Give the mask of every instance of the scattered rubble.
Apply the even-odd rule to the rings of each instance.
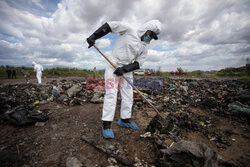
[[[67,90],[68,97],[70,97],[74,96],[82,90],[82,88],[80,84],[76,84],[74,85],[70,88]]]
[[[236,80],[224,81],[197,80],[187,79],[175,79],[163,78],[159,80],[160,85],[159,89],[147,89],[147,87],[143,87],[142,91],[146,97],[154,103],[157,101],[157,107],[164,111],[173,112],[183,111],[190,106],[203,108],[216,114],[232,115],[232,113],[228,111],[229,104],[238,101],[244,105],[250,105],[250,85],[245,82]],[[98,89],[86,89],[86,81],[78,80],[64,80],[58,81],[54,80],[41,87],[31,84],[21,84],[2,86],[0,87],[1,93],[1,112],[7,109],[11,106],[12,108],[21,105],[29,105],[37,101],[44,104],[53,100],[66,105],[84,105],[85,102],[102,103],[105,92],[105,90],[97,88]],[[142,101],[142,98],[135,94],[135,101]],[[137,87],[140,82],[134,82]]]
[[[198,107],[206,110],[212,113],[225,116],[231,116],[234,114],[229,111],[229,104],[238,101],[245,105],[250,106],[250,84],[246,82],[237,80],[215,81],[211,81],[206,79],[202,80],[182,79],[174,79],[164,78],[164,83],[162,89],[143,89],[142,91],[148,94],[149,98],[153,101],[153,103],[157,102],[157,108],[161,111],[170,112],[174,113],[184,111],[189,107]],[[240,119],[244,120],[248,119],[243,115],[236,116]],[[137,83],[135,82],[136,87]]]
[[[14,108],[6,111],[2,116],[4,120],[14,125],[18,126],[31,125],[36,123],[37,122],[44,122],[48,120],[49,119],[47,115],[43,113],[33,113],[26,107],[22,105],[19,106]]]
[[[174,143],[171,147],[167,148],[160,149],[160,151],[163,155],[164,157],[161,166],[180,166],[207,167],[213,167],[218,166],[218,163],[219,157],[216,152],[209,147],[205,144],[203,143],[199,143],[188,141],[179,141],[178,143]]]
[[[110,165],[106,167],[119,167],[117,164],[117,162],[115,158],[110,157],[109,159],[108,157],[108,161]]]
[[[50,102],[55,101],[59,103],[71,106],[76,105],[83,105],[88,102],[99,103],[103,102],[104,90],[86,89],[86,82],[79,80],[64,80],[58,81],[54,80],[40,87],[33,84],[28,84],[2,85],[0,86],[0,90],[1,94],[0,99],[0,114],[2,115],[3,119],[9,122],[18,126],[32,124],[38,121],[47,121],[48,117],[40,113],[40,120],[38,116],[34,117],[29,114],[32,110],[36,110],[36,106],[42,105]],[[19,119],[24,119],[22,121]]]
[[[198,143],[184,140],[187,133],[198,133],[203,135],[208,141],[213,143],[216,149],[225,150],[232,146],[233,143],[238,141],[238,138],[231,135],[244,136],[244,134],[237,134],[232,131],[221,130],[216,128],[218,122],[211,116],[214,115],[225,117],[235,120],[247,129],[250,129],[249,121],[250,109],[250,84],[246,82],[235,80],[219,81],[184,79],[176,79],[162,78],[158,85],[159,89],[155,89],[145,86],[140,86],[144,96],[154,104],[159,111],[167,115],[164,122],[160,116],[155,116],[148,125],[145,133],[140,135],[140,140],[150,140],[156,147],[156,153],[160,163],[152,165],[165,166],[173,166],[177,165],[182,166],[215,166],[219,163],[230,164],[230,162],[225,162],[215,151],[205,143]],[[105,90],[101,89],[87,89],[85,80],[61,80],[59,81],[53,80],[39,87],[33,84],[26,84],[4,85],[0,85],[0,110],[1,116],[4,120],[8,120],[15,125],[23,125],[34,124],[41,127],[44,126],[50,111],[44,111],[38,112],[37,107],[53,101],[59,104],[63,104],[68,106],[81,105],[88,103],[102,103],[104,98]],[[132,165],[119,156],[114,153],[119,148],[112,144],[97,146],[94,142],[83,139],[82,140],[91,145],[101,152],[106,154],[114,159],[109,159],[110,166],[118,166],[117,162],[126,165]],[[150,111],[150,107],[135,92],[134,97],[134,111],[140,111],[145,110]],[[149,166],[146,161],[137,158],[133,161],[134,166]],[[201,109],[209,114],[202,115],[195,111],[191,110],[192,107]],[[137,87],[140,82],[134,82]],[[151,87],[154,84],[150,83]]]
[[[0,99],[1,113],[5,112],[9,107],[13,108],[18,106],[22,104],[26,106],[41,104],[45,104],[52,101],[56,101],[63,104],[68,105],[82,105],[86,102],[90,102],[97,103],[103,102],[104,90],[96,89],[86,89],[86,82],[79,80],[64,80],[58,81],[54,80],[41,87],[37,87],[36,85],[32,84],[19,84],[2,86],[0,87],[1,95]]]
[[[250,106],[245,105],[237,101],[235,102],[234,102],[228,105],[229,111],[230,112],[237,116],[241,116],[241,115],[246,117],[249,118],[250,116]]]
[[[146,133],[140,136],[150,138],[158,150],[159,166],[216,166],[218,162],[223,165],[235,166],[230,162],[226,162],[219,158],[213,150],[205,145],[205,143],[199,144],[190,143],[190,141],[182,141],[187,133],[201,133],[211,141],[214,141],[218,149],[226,149],[231,146],[232,141],[231,136],[234,132],[230,131],[224,131],[216,128],[217,124],[216,120],[212,119],[212,115],[215,114],[219,116],[229,117],[242,123],[246,128],[249,127],[249,104],[250,98],[245,98],[250,96],[250,87],[249,83],[235,80],[227,81],[194,80],[184,79],[174,80],[176,79],[165,79],[163,90],[156,90],[144,89],[143,92],[147,93],[154,103],[160,112],[169,113],[165,118],[163,118],[157,115],[152,119],[146,130]],[[192,107],[201,109],[208,113],[207,115],[200,115],[190,109]],[[146,108],[146,104],[136,103],[135,109],[141,110]],[[190,149],[205,151],[196,155]],[[204,150],[209,150],[211,156],[208,161],[204,156],[209,152]],[[186,143],[188,147],[182,145],[186,142]],[[151,134],[152,135],[147,137],[146,134]],[[240,134],[239,135],[244,136],[244,134]],[[184,157],[186,157],[188,162]]]
[[[105,90],[101,89],[94,89],[94,95],[91,99],[90,102],[95,103],[102,103],[104,99]]]

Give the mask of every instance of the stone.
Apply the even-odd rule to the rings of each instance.
[[[80,84],[75,84],[75,85],[68,89],[67,92],[68,96],[70,97],[74,96],[79,92],[83,89],[82,88]]]
[[[82,164],[77,158],[73,157],[68,157],[66,160],[66,167],[82,167],[83,165]]]

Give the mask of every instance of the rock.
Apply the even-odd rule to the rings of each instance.
[[[42,99],[44,99],[44,100],[48,98],[49,96],[49,94],[44,91],[42,91],[41,94]]]
[[[188,86],[180,86],[180,88],[186,92],[188,91]]]
[[[46,100],[42,100],[42,102],[41,100],[39,104],[47,104],[49,102]]]
[[[48,102],[50,102],[54,100],[54,96],[53,95],[46,100]]]
[[[190,85],[194,87],[198,87],[200,85],[195,81],[193,81],[189,83]]]
[[[109,158],[108,159],[109,164],[114,166],[114,165],[118,164],[117,163],[116,159],[115,159],[111,157]]]
[[[45,122],[37,122],[36,121],[35,126],[40,127],[44,126],[45,124]]]
[[[68,157],[66,160],[66,167],[82,167],[83,165],[82,164],[77,158],[73,157]]]
[[[245,89],[247,90],[242,90],[239,95],[238,97],[240,102],[243,102],[241,103],[246,102],[249,106],[250,104],[250,89]]]
[[[85,101],[86,103],[86,99],[82,99],[77,97],[75,97],[70,101],[69,106],[78,105],[83,105],[84,103]]]
[[[100,89],[94,89],[94,96],[91,98],[90,102],[95,103],[102,103],[104,98],[104,94],[105,94],[104,90]]]
[[[67,95],[64,94],[60,95],[60,97],[56,100],[60,103],[64,103],[64,101],[68,98]]]
[[[80,84],[75,84],[75,85],[68,89],[67,92],[68,96],[70,97],[74,96],[79,92],[83,89],[82,88]]]
[[[140,136],[140,137],[145,138],[151,137],[151,132],[146,132],[145,134],[141,135]]]
[[[165,161],[161,163],[170,166],[174,165],[181,166],[188,166],[201,167],[199,166],[207,167],[218,166],[218,160],[219,158],[216,152],[205,144],[204,143],[200,143],[188,141],[183,141],[183,140],[176,143],[175,143],[170,147],[166,149],[161,149],[160,152],[164,154],[166,154],[166,159]]]

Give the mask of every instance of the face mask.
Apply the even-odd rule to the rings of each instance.
[[[143,40],[147,43],[148,43],[153,39],[148,35],[146,36],[144,36]]]

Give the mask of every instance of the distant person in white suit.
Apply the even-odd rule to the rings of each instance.
[[[41,86],[42,84],[42,76],[43,66],[40,66],[42,65],[35,63],[33,60],[32,65],[33,67],[34,65],[34,70],[36,73],[36,75],[38,82],[37,86]]]

